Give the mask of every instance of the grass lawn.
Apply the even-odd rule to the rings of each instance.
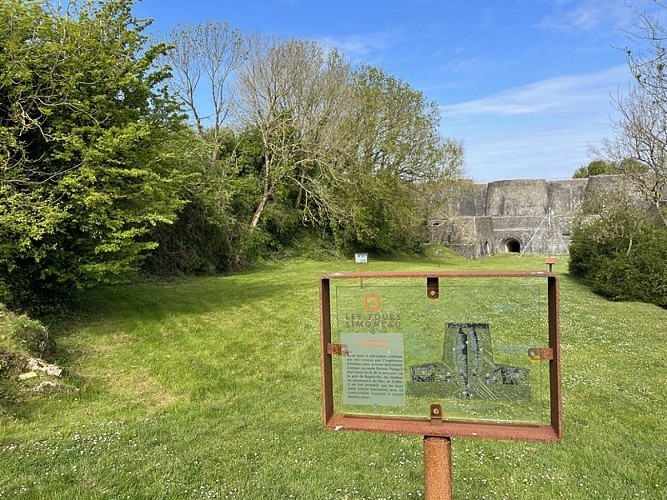
[[[322,424],[319,345],[318,278],[325,273],[358,270],[353,262],[290,261],[232,276],[199,278],[173,284],[144,284],[97,290],[88,294],[77,317],[51,328],[58,332],[59,363],[69,370],[65,382],[77,390],[27,398],[12,408],[0,408],[0,498],[189,498],[304,499],[423,498],[422,441],[420,437],[327,431]],[[567,276],[565,259],[560,257],[555,270],[561,272],[561,316],[564,434],[560,444],[453,439],[454,498],[642,498],[667,499],[667,310],[644,304],[607,302]],[[365,270],[545,269],[543,256],[502,255],[472,262],[445,251],[436,258],[386,262],[370,260]]]

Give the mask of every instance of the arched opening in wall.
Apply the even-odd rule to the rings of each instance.
[[[505,241],[505,243],[507,252],[512,253],[520,253],[521,251],[521,245],[519,241],[515,239],[511,238]]]
[[[488,241],[485,241],[484,246],[484,256],[489,256],[491,255],[490,250],[490,246]]]

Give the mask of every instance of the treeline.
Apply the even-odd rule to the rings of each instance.
[[[75,292],[100,283],[114,283],[141,269],[162,274],[228,271],[251,262],[271,252],[304,244],[345,252],[356,250],[388,253],[418,248],[429,200],[438,183],[461,175],[463,151],[460,143],[440,136],[438,107],[402,81],[372,66],[353,67],[344,56],[313,41],[243,34],[223,23],[207,22],[197,26],[178,26],[162,40],[149,41],[146,30],[151,22],[133,17],[133,0],[71,3],[65,8],[46,2],[0,0],[0,301],[17,310],[58,307]]]

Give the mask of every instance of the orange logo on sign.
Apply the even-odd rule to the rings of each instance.
[[[364,296],[364,309],[367,311],[381,311],[381,299],[379,294],[368,294]]]

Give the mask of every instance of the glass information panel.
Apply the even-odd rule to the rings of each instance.
[[[332,357],[334,407],[337,413],[372,417],[429,418],[431,404],[441,404],[442,418],[451,421],[514,423],[544,425],[551,419],[548,364],[535,354],[536,350],[549,347],[546,280],[532,277],[494,278],[471,278],[439,279],[437,292],[428,293],[423,279],[377,279],[360,281],[342,280],[333,282],[331,289],[331,342],[340,346],[340,355]]]

